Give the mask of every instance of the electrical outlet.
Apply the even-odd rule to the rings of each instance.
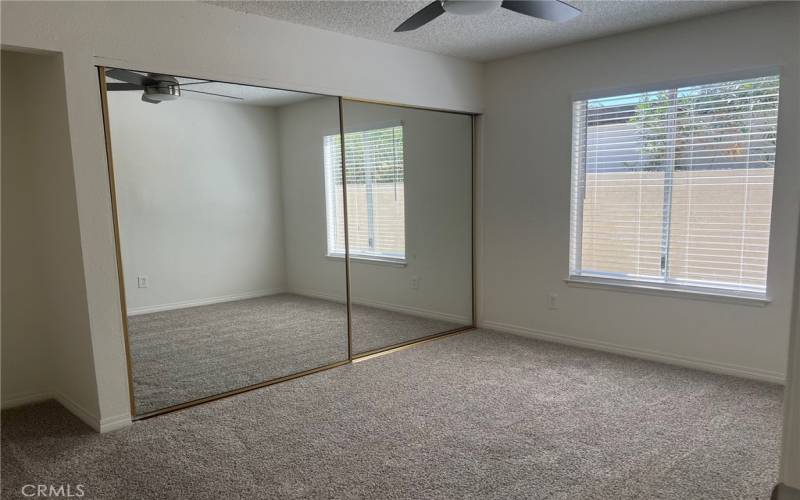
[[[547,299],[547,308],[553,310],[558,309],[558,302],[557,304],[558,295],[554,293],[549,293]]]
[[[148,276],[144,275],[142,275],[137,277],[137,282],[138,288],[148,288],[149,284],[149,280]]]
[[[411,279],[411,288],[414,290],[418,290],[419,288],[419,284],[420,280],[419,277],[415,276],[414,275]]]

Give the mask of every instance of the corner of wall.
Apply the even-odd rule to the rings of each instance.
[[[120,414],[102,418],[96,415],[62,393],[57,392],[52,396],[56,401],[99,433],[106,433],[126,427],[132,424],[132,420],[130,414]]]

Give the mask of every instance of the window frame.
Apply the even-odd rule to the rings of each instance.
[[[378,122],[369,122],[346,127],[343,131],[331,130],[323,133],[323,164],[325,207],[324,219],[326,232],[324,255],[328,259],[342,260],[347,257],[346,252],[341,252],[331,248],[331,229],[329,217],[329,212],[331,205],[329,184],[334,181],[329,177],[329,170],[326,158],[325,140],[329,137],[340,136],[340,141],[349,133],[363,132],[398,127],[403,128],[402,148],[403,166],[403,176],[404,190],[407,179],[405,122],[400,120]],[[396,267],[407,267],[407,257],[407,208],[404,197],[403,210],[403,230],[405,242],[403,256],[384,255],[360,252],[349,249],[349,260],[368,264],[385,265]],[[346,174],[343,183],[346,191]],[[342,210],[347,210],[346,205]],[[349,229],[345,226],[345,232]]]
[[[626,292],[674,296],[763,306],[771,302],[770,294],[769,263],[772,259],[774,231],[770,230],[767,259],[767,271],[764,290],[728,287],[720,283],[675,279],[668,278],[669,257],[662,267],[662,279],[609,272],[583,270],[581,264],[583,221],[586,163],[586,144],[588,128],[584,122],[581,126],[580,147],[576,143],[574,132],[577,128],[576,120],[580,119],[576,110],[576,104],[590,100],[657,91],[661,91],[763,77],[774,77],[778,79],[778,92],[780,97],[783,82],[781,66],[767,66],[747,70],[653,83],[617,87],[600,90],[574,92],[570,98],[570,177],[569,244],[568,273],[564,281],[567,285],[585,288],[596,288]],[[776,134],[779,128],[781,105],[779,96],[777,109]],[[579,160],[581,167],[577,173],[582,179],[576,178],[575,166]],[[778,170],[777,145],[773,169]],[[773,196],[770,211],[774,214],[775,200]],[[580,186],[580,191],[576,193],[575,182]],[[670,164],[666,169],[674,170],[674,164]],[[668,230],[671,221],[665,221]],[[588,114],[583,112],[584,119]]]

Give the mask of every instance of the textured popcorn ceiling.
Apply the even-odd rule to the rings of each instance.
[[[207,2],[226,8],[379,41],[479,61],[487,61],[601,36],[742,7],[758,2],[734,1],[595,0],[569,1],[583,11],[583,15],[566,23],[558,24],[521,15],[505,9],[498,9],[488,14],[476,16],[459,16],[446,13],[420,29],[405,33],[393,33],[394,28],[429,2],[425,1],[261,1]]]

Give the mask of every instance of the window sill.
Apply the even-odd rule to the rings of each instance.
[[[760,307],[768,305],[771,301],[770,297],[742,292],[729,291],[716,289],[706,290],[695,288],[682,288],[656,283],[626,281],[599,277],[579,276],[571,276],[564,280],[568,286],[610,290],[620,292],[653,295],[670,296],[679,298],[738,304]]]
[[[350,255],[350,261],[360,263],[393,267],[403,268],[407,266],[407,262],[403,259],[372,257]],[[327,254],[326,257],[333,260],[339,260],[343,261],[345,259],[345,255],[341,254]]]

